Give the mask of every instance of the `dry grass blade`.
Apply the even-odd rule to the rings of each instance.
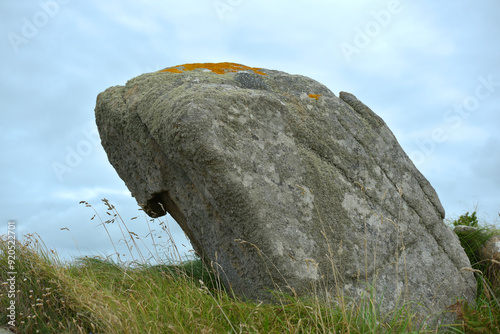
[[[351,300],[342,294],[342,278],[338,270],[337,245],[328,245],[332,273],[323,273],[331,276],[337,286],[336,298],[325,299],[327,286],[320,283],[313,287],[314,294],[309,298],[298,298],[290,289],[290,294],[280,291],[275,295],[279,300],[278,304],[255,303],[239,300],[230,289],[224,289],[216,273],[224,273],[215,261],[209,269],[199,260],[169,263],[160,263],[159,249],[164,245],[154,238],[155,232],[151,228],[147,237],[154,240],[153,251],[148,251],[158,264],[150,264],[143,253],[138,253],[134,263],[121,261],[119,256],[112,262],[113,256],[80,258],[70,263],[59,261],[56,253],[48,249],[37,235],[28,235],[24,242],[18,242],[16,247],[18,287],[16,298],[18,321],[14,330],[19,333],[290,333],[434,333],[436,329],[426,328],[424,324],[418,325],[410,304],[406,304],[404,296],[391,314],[381,314],[378,303],[384,296],[378,296],[374,288],[367,284],[367,293],[359,300]],[[483,292],[478,296],[477,305],[469,305],[459,302],[449,308],[462,320],[459,325],[442,328],[456,333],[497,332],[500,325],[500,293],[491,286],[482,270],[474,267],[462,269],[474,271]],[[106,200],[104,202],[110,221],[103,221],[97,211],[92,208],[118,253],[107,226],[114,219],[113,224],[119,223],[132,251],[136,251],[141,236],[130,230],[114,206]],[[5,309],[9,302],[7,286],[8,246],[5,238],[0,238],[0,308]],[[240,245],[256,249],[266,264],[268,273],[276,272],[276,267],[256,245],[239,239]],[[162,231],[167,233],[167,243],[174,239],[165,229],[168,225],[161,222]],[[0,326],[7,324],[7,318],[0,312]],[[313,259],[307,259],[307,266],[317,265]],[[398,247],[404,247],[402,240],[398,240]]]

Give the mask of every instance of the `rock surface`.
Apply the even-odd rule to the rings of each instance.
[[[4,328],[0,328],[0,334],[12,334],[15,332],[11,332],[10,330]]]
[[[310,297],[311,291],[326,298],[335,298],[341,295],[358,298],[367,293],[367,284],[375,288],[382,310],[386,312],[405,302],[414,301],[421,303],[419,310],[424,315],[442,311],[462,297],[471,302],[475,296],[476,284],[472,272],[465,270],[470,264],[455,234],[442,222],[445,214],[435,191],[406,155],[383,120],[351,94],[342,92],[338,98],[325,86],[307,77],[229,63],[182,65],[132,78],[125,86],[111,87],[97,97],[96,119],[103,145],[110,161],[141,207],[152,217],[170,213],[183,229],[200,256],[214,267],[238,295],[253,299],[270,299],[269,289]]]
[[[489,279],[489,282],[494,289],[500,289],[500,232],[492,233],[487,229],[483,229],[470,226],[459,225],[454,228],[455,233],[459,235],[464,235],[475,239],[486,240],[476,252],[477,261],[486,265],[486,272],[482,273]]]

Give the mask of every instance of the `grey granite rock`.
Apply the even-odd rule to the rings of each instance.
[[[444,211],[434,189],[409,159],[384,121],[353,95],[341,92],[339,98],[323,85],[309,78],[273,70],[251,68],[241,65],[225,63],[221,64],[188,64],[132,78],[125,86],[111,87],[97,97],[96,118],[103,145],[112,164],[142,208],[153,217],[169,212],[186,233],[198,254],[218,271],[226,284],[237,294],[246,298],[271,300],[269,289],[305,296],[315,293],[323,297],[336,299],[341,295],[357,299],[367,294],[367,286],[373,287],[384,312],[392,311],[397,303],[419,302],[413,307],[424,316],[444,311],[459,298],[474,300],[476,285],[472,272],[465,270],[470,264],[455,234],[443,223]]]

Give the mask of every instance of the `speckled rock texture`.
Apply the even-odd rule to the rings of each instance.
[[[466,238],[477,240],[484,240],[484,242],[475,252],[477,262],[485,265],[486,269],[483,273],[488,279],[489,282],[493,289],[500,289],[500,234],[498,231],[492,232],[487,229],[485,229],[469,226],[459,225],[454,228],[455,233]]]
[[[391,311],[398,303],[419,302],[413,306],[424,316],[444,311],[460,297],[472,302],[475,296],[476,284],[472,272],[465,270],[470,264],[455,234],[443,223],[444,211],[434,189],[409,159],[384,121],[352,94],[341,92],[338,97],[323,85],[307,77],[229,63],[213,64],[186,64],[132,78],[125,86],[111,87],[97,97],[96,119],[102,142],[110,161],[141,207],[152,217],[170,213],[186,233],[197,253],[217,270],[223,280],[237,295],[256,300],[271,300],[270,289],[303,296],[318,295],[336,300],[341,295],[357,298],[367,294],[368,286],[374,287],[383,312]]]

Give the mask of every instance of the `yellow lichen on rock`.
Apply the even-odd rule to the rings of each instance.
[[[313,98],[317,100],[318,100],[321,95],[322,94],[309,94],[308,96],[311,98]]]
[[[201,68],[210,70],[215,73],[220,74],[224,74],[230,72],[235,72],[247,70],[251,70],[257,74],[264,75],[268,75],[265,73],[260,71],[259,72],[260,68],[254,68],[239,64],[226,62],[220,63],[195,63],[179,65],[167,68],[160,71],[159,72],[181,73],[185,71],[190,71]]]

